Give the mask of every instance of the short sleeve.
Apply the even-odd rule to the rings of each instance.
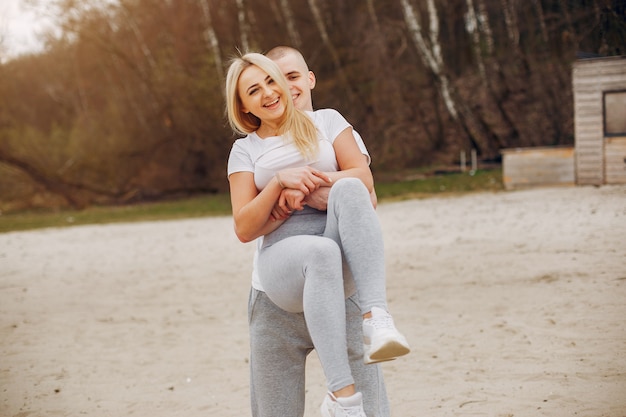
[[[337,136],[344,130],[351,125],[339,112],[333,109],[321,109],[310,113],[315,123],[327,140],[333,143]],[[356,142],[363,155],[365,155],[368,161],[368,166],[371,162],[371,158],[362,138],[358,132],[353,129],[353,133]]]
[[[228,161],[227,170],[227,175],[229,176],[234,173],[239,172],[254,172],[254,165],[252,161],[250,153],[245,148],[244,143],[244,139],[238,139],[233,145],[231,149]]]

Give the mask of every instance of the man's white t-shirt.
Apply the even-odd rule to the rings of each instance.
[[[323,109],[312,112],[306,112],[313,120],[319,132],[319,152],[315,159],[307,160],[298,150],[293,143],[285,143],[282,137],[270,137],[262,139],[256,133],[252,133],[243,138],[236,140],[230,152],[228,163],[228,176],[237,172],[250,172],[254,174],[255,185],[260,192],[277,172],[283,169],[308,165],[325,172],[333,172],[339,170],[333,146],[334,141],[341,132],[351,126],[341,114],[333,109]],[[257,241],[257,247],[253,260],[252,286],[259,291],[263,291],[257,272],[258,249],[262,243],[262,236]],[[367,157],[369,163],[371,159],[369,154],[360,135],[353,129],[353,134],[361,152]]]

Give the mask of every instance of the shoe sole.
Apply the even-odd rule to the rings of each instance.
[[[408,347],[403,344],[396,341],[389,341],[376,349],[368,355],[364,355],[364,360],[365,364],[371,364],[381,362],[394,360],[399,357],[407,354],[411,351]]]

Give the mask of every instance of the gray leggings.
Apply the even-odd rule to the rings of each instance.
[[[258,266],[260,280],[267,295],[276,305],[288,312],[303,312],[314,345],[325,373],[328,389],[334,391],[354,383],[348,362],[346,341],[345,298],[343,278],[344,261],[354,278],[361,303],[362,312],[370,311],[373,306],[386,308],[386,303],[383,238],[378,219],[367,190],[359,179],[345,178],[336,182],[330,190],[327,213],[309,209],[294,213],[279,229],[265,237],[263,246],[259,253]]]

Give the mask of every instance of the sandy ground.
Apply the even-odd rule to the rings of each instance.
[[[539,189],[408,201],[380,205],[378,210],[386,238],[389,304],[399,326],[414,347],[409,356],[383,364],[393,416],[533,416],[626,417],[626,186]],[[230,417],[249,416],[247,302],[253,244],[240,244],[233,235],[230,217],[82,227],[0,234],[0,417],[68,416],[207,416]],[[319,416],[318,407],[325,390],[318,360],[313,354],[308,363],[307,417]]]

